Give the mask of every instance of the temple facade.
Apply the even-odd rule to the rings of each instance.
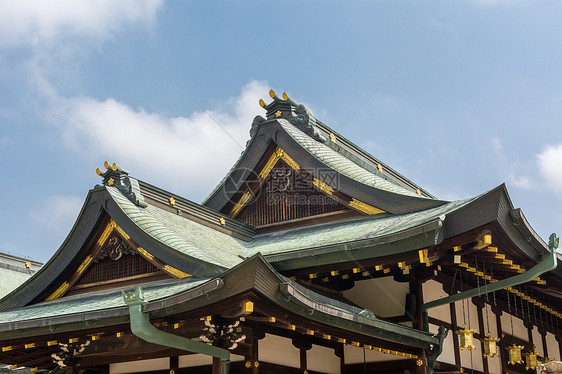
[[[10,370],[46,371],[56,373],[312,373],[530,373],[542,369],[554,372],[562,351],[562,267],[558,265],[558,238],[553,234],[546,242],[536,234],[520,209],[515,208],[504,184],[464,201],[442,201],[322,123],[305,107],[284,94],[280,97],[270,90],[271,102],[259,101],[266,115],[254,118],[246,148],[225,177],[201,204],[137,179],[115,163],[96,170],[102,182],[89,191],[73,230],[53,257],[28,281],[0,300],[0,361],[9,364]]]

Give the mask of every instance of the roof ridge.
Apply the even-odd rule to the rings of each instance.
[[[240,240],[250,240],[255,234],[255,228],[249,225],[204,205],[192,201],[143,181],[138,180],[143,196],[157,203],[159,208],[167,207],[171,211],[175,210],[176,212],[181,211],[181,218],[190,219],[221,232],[227,233],[226,231],[232,230]],[[228,230],[224,229],[228,225]]]
[[[316,120],[317,125],[328,134],[333,134],[336,141],[328,142],[325,144],[328,146],[368,171],[380,176],[393,183],[403,187],[409,187],[414,190],[419,189],[427,197],[432,198],[436,198],[436,197],[397,171],[390,167],[385,163],[365,150],[324,123],[322,121]],[[379,164],[383,170],[388,171],[392,178],[385,178],[388,176],[378,169]],[[345,154],[342,150],[343,149],[349,152],[351,151],[345,148],[349,148],[360,156],[353,153],[349,154]],[[378,166],[371,165],[360,158],[363,157],[367,160],[372,162]],[[346,147],[337,145],[337,141],[338,141]]]

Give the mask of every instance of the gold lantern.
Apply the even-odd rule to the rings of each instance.
[[[525,354],[525,369],[527,370],[531,369],[534,370],[536,369],[538,365],[536,352],[534,352],[534,348],[533,346],[533,351],[527,352]]]
[[[473,335],[475,331],[475,330],[464,327],[463,329],[456,331],[459,336],[459,338],[460,342],[459,347],[461,350],[466,349],[471,350],[476,349],[476,347],[473,343]]]
[[[484,349],[483,356],[492,358],[497,356],[499,355],[497,349],[497,342],[501,339],[497,338],[493,338],[490,334],[482,339]]]
[[[509,359],[508,364],[512,365],[517,364],[515,363],[522,364],[523,363],[522,356],[521,352],[524,347],[523,346],[519,346],[514,343],[513,345],[508,347]]]

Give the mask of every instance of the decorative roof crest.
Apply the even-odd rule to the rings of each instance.
[[[303,105],[297,103],[288,96],[287,93],[283,93],[280,99],[273,90],[269,90],[269,95],[273,100],[270,104],[266,104],[264,100],[260,98],[259,103],[266,111],[266,118],[259,116],[255,116],[250,133],[251,137],[255,134],[259,125],[267,120],[270,120],[282,118],[286,120],[314,139],[323,143],[327,143],[327,138],[323,136],[316,126],[316,119],[310,110]]]
[[[143,197],[140,191],[140,188],[137,180],[133,178],[129,177],[129,172],[121,168],[115,163],[111,165],[105,160],[104,165],[106,171],[102,172],[98,167],[96,170],[96,174],[101,176],[104,180],[102,182],[104,186],[111,186],[116,187],[119,191],[136,205],[144,208],[148,206]]]

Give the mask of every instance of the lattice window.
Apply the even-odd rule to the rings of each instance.
[[[268,176],[253,202],[242,210],[237,217],[241,221],[256,227],[296,219],[310,217],[348,209],[333,198],[321,192],[306,178],[283,162],[279,161]]]
[[[160,271],[156,266],[143,257],[132,247],[116,233],[113,233],[87,270],[83,275],[76,283],[76,285],[84,285],[116,280],[138,276],[146,274],[156,273]]]

